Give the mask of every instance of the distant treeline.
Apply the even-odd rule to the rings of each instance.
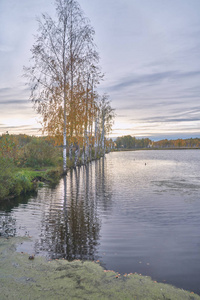
[[[115,142],[117,148],[131,149],[140,148],[149,148],[152,143],[152,141],[151,140],[147,138],[137,139],[136,138],[129,135],[126,136],[118,137]]]
[[[126,136],[118,137],[115,142],[116,144],[116,148],[119,149],[123,148],[124,149],[134,149],[153,148],[200,148],[200,139],[198,138],[182,139],[170,140],[166,139],[155,142],[147,138],[138,139],[129,135]]]

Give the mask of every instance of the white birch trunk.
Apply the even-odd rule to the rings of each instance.
[[[97,158],[98,146],[98,126],[99,122],[98,121],[98,117],[96,117],[95,122],[95,140],[94,144],[95,152],[95,160]]]
[[[83,146],[82,157],[81,158],[83,166],[85,163],[85,146]]]
[[[89,157],[89,138],[87,133],[87,129],[85,132],[85,161],[87,164]]]
[[[71,142],[69,149],[69,158],[71,162],[72,160],[72,156],[73,144]]]
[[[63,173],[66,174],[67,172],[67,145],[66,128],[67,124],[66,107],[66,88],[64,88],[64,120],[63,137]],[[66,85],[66,77],[64,80],[64,81]]]
[[[80,153],[80,149],[79,145],[78,145],[75,151],[75,160],[74,165],[76,168],[77,165]]]
[[[67,170],[67,156],[66,141],[66,131],[65,129],[63,136],[63,173],[66,174]]]
[[[105,127],[104,129],[105,123],[105,116],[103,111],[102,127],[101,143],[102,153],[103,156],[105,156]]]

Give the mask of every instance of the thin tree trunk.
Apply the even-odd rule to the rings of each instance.
[[[64,73],[65,78],[64,79],[64,121],[63,138],[63,173],[66,174],[67,172],[67,145],[66,128],[67,124],[66,107],[67,96],[66,93],[66,76]]]
[[[84,166],[85,162],[85,146],[83,144],[82,158],[81,156],[82,160],[82,163]]]
[[[98,146],[98,117],[96,117],[95,122],[95,139],[94,143],[95,153],[95,160],[97,158]]]
[[[85,130],[85,161],[87,164],[89,157],[89,136],[88,138],[87,130]]]
[[[63,138],[63,173],[66,174],[67,172],[67,145],[66,128],[67,124],[66,107],[67,98],[66,87],[66,82],[67,84],[66,76],[65,59],[65,53],[66,49],[65,47],[66,29],[66,22],[64,22],[63,27],[63,44],[62,61],[63,65],[64,87],[64,121]]]
[[[76,167],[77,165],[80,153],[80,149],[79,145],[76,145],[75,156],[74,166]]]
[[[72,161],[72,157],[73,147],[73,143],[71,143],[69,149],[69,160]]]
[[[105,139],[104,141],[105,137],[105,128],[104,130],[105,122],[105,117],[103,112],[102,128],[101,144],[102,151],[102,155],[105,156]]]

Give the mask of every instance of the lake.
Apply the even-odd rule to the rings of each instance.
[[[68,173],[55,188],[44,186],[34,195],[22,197],[0,206],[0,232],[5,235],[12,236],[32,236],[32,242],[25,242],[18,247],[18,251],[27,252],[31,254],[42,255],[53,259],[58,258],[92,260],[99,260],[101,265],[106,269],[117,271],[121,273],[137,273],[151,276],[153,280],[169,283],[174,285],[200,294],[200,150],[150,150],[146,151],[116,152],[107,154],[105,158],[91,163],[85,167],[80,167]]]

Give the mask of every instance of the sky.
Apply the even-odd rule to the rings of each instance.
[[[163,139],[200,137],[200,0],[78,0],[81,7],[95,30],[95,41],[101,59],[100,64],[105,77],[98,90],[102,93],[107,93],[110,97],[112,106],[115,110],[116,116],[111,137],[130,135],[140,138],[147,137],[153,140]],[[23,76],[23,66],[30,66],[29,60],[31,56],[30,50],[34,42],[34,36],[37,32],[38,24],[36,19],[46,12],[53,17],[55,13],[54,0],[0,0],[0,133],[24,133],[34,135],[40,135],[40,116],[36,114],[29,99],[30,91]]]

